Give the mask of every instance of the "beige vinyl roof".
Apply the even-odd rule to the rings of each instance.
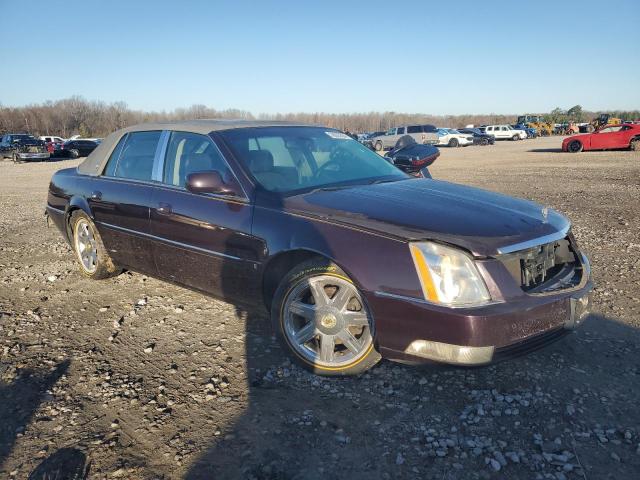
[[[87,175],[99,175],[102,171],[106,162],[117,143],[124,134],[131,132],[157,130],[167,130],[184,131],[202,134],[208,134],[213,131],[243,128],[281,126],[313,126],[308,124],[282,121],[266,121],[223,119],[201,119],[183,121],[146,123],[130,126],[115,132],[106,137],[96,149],[78,166],[78,172]]]
[[[213,131],[243,128],[278,126],[310,126],[304,124],[282,121],[262,121],[234,119],[201,119],[197,120],[191,120],[171,122],[167,122],[147,123],[134,125],[121,130],[122,133],[136,131],[159,130],[172,130],[185,131],[203,134],[207,134]]]

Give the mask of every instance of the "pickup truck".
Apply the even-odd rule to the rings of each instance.
[[[372,148],[379,152],[393,148],[402,136],[409,135],[415,139],[418,144],[430,144],[434,145],[438,143],[439,139],[436,126],[430,125],[406,125],[404,126],[394,127],[390,129],[382,135],[374,136],[368,140]]]
[[[45,142],[36,138],[32,135],[28,134],[10,134],[3,135],[0,141],[0,157],[5,158],[11,158],[15,162],[31,160],[47,160],[51,157],[47,149]]]

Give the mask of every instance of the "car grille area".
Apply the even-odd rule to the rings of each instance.
[[[574,287],[578,285],[582,278],[583,270],[577,254],[569,238],[567,238],[502,256],[500,259],[523,290],[528,293],[545,293]]]

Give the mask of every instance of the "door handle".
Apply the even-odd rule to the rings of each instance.
[[[156,210],[157,210],[158,214],[164,215],[168,215],[172,213],[172,207],[169,203],[160,202]]]
[[[98,191],[94,191],[90,193],[90,198],[94,200],[100,200],[102,197],[102,192]]]

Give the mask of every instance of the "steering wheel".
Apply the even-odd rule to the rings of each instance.
[[[344,163],[349,161],[349,157],[351,156],[351,153],[338,146],[332,148],[329,156],[329,160],[318,168],[315,175],[316,177],[320,177],[322,175],[328,170],[338,171],[341,170]]]

